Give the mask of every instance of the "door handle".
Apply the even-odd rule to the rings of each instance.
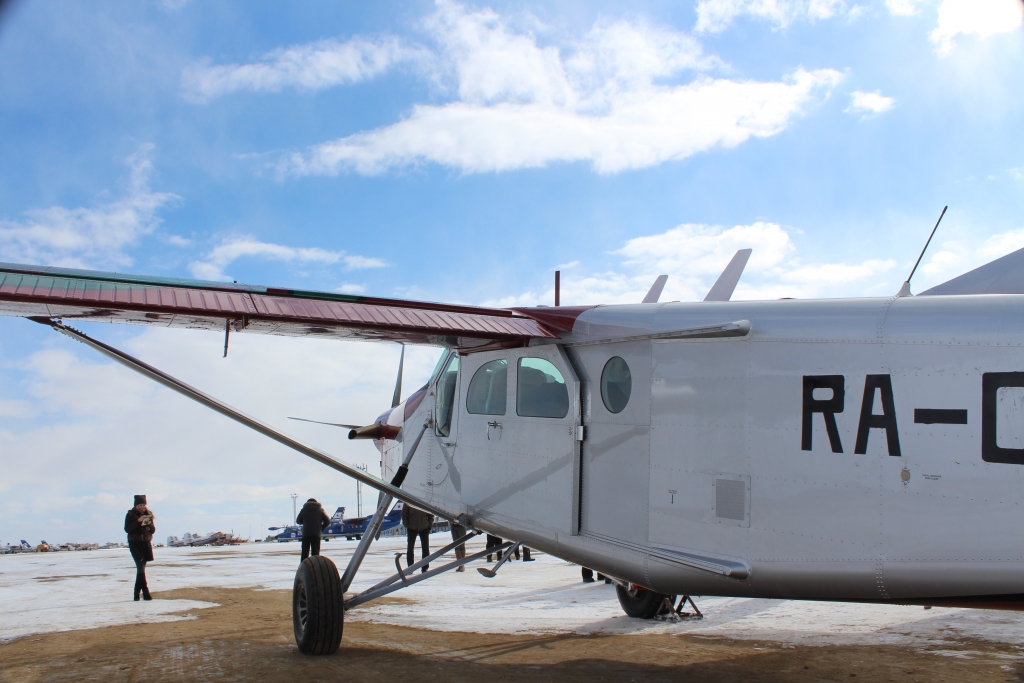
[[[491,439],[490,435],[490,431],[491,427],[501,429],[503,428],[502,423],[495,421],[490,421],[486,424],[488,425],[487,433],[487,437],[489,441]]]

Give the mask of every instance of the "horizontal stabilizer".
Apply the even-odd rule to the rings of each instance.
[[[1004,294],[1024,294],[1024,249],[1020,249],[923,292],[918,296],[939,295]]]
[[[663,274],[658,276],[641,303],[657,303],[661,295],[669,275]]]
[[[751,254],[753,249],[739,249],[710,290],[703,301],[717,301],[722,302],[730,300]]]

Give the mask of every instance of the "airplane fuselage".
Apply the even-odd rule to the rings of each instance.
[[[571,333],[556,341],[534,340],[529,347],[467,352],[441,364],[419,405],[403,404],[387,418],[409,438],[384,444],[384,477],[396,471],[404,446],[433,417],[404,487],[455,515],[465,513],[476,527],[664,593],[871,601],[1015,603],[1024,595],[1024,560],[1019,533],[1024,514],[1024,295],[988,295],[844,300],[652,304],[596,307],[579,315]]]

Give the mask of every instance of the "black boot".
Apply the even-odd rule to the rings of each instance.
[[[152,597],[148,589],[148,587],[144,587],[142,590],[143,600],[148,601],[152,600]]]
[[[136,588],[134,591],[134,601],[139,601],[140,599],[140,589]]]

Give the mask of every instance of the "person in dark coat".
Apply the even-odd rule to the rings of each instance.
[[[407,567],[415,562],[415,547],[417,535],[419,537],[421,546],[421,559],[426,557],[430,554],[429,547],[429,535],[434,522],[434,515],[403,504],[401,515],[402,521],[407,530]],[[424,565],[420,571],[424,573],[428,571],[429,565]]]
[[[124,529],[127,534],[129,549],[136,566],[136,579],[134,589],[134,600],[139,602],[141,593],[142,598],[148,601],[152,599],[148,586],[145,572],[146,564],[154,559],[152,544],[152,539],[156,529],[153,514],[147,507],[147,499],[145,495],[134,495],[134,505],[126,514]]]
[[[315,498],[311,498],[306,501],[296,517],[296,523],[302,525],[302,545],[301,562],[311,555],[316,556],[320,555],[321,536],[323,531],[330,526],[330,517],[319,502]]]

